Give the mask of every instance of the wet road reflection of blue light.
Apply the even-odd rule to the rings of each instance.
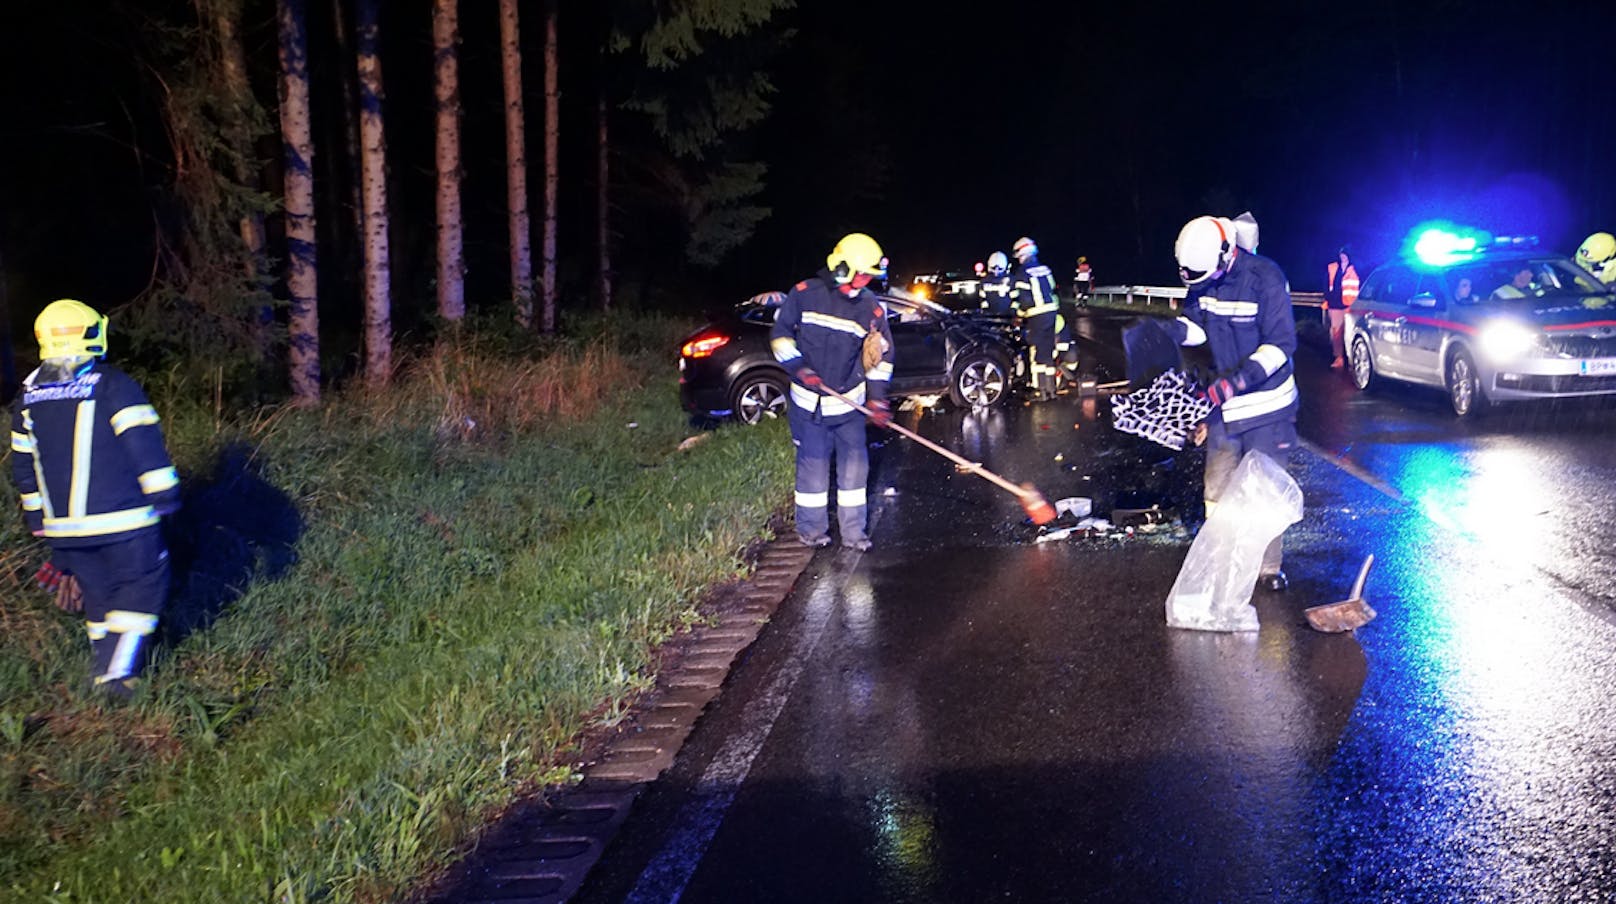
[[[1610,900],[1608,849],[1616,784],[1594,763],[1610,753],[1610,687],[1612,630],[1567,599],[1541,570],[1558,556],[1555,536],[1536,518],[1556,490],[1545,483],[1542,459],[1521,443],[1504,441],[1385,446],[1371,450],[1377,468],[1418,510],[1390,520],[1373,545],[1381,556],[1367,594],[1384,616],[1360,636],[1372,667],[1333,768],[1320,784],[1320,852],[1336,892],[1354,898],[1456,900]]]

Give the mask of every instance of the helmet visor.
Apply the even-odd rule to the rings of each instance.
[[[1205,280],[1211,275],[1211,271],[1203,270],[1196,270],[1181,266],[1179,269],[1179,274],[1182,281],[1187,285],[1193,285]]]

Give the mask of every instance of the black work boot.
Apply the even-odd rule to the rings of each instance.
[[[1257,583],[1257,587],[1273,592],[1282,592],[1288,588],[1288,579],[1282,570],[1260,576]]]

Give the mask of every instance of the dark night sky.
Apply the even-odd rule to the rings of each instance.
[[[899,273],[968,265],[1030,233],[1062,278],[1087,253],[1102,282],[1170,283],[1172,241],[1182,222],[1205,211],[1232,216],[1250,208],[1263,225],[1262,251],[1280,261],[1297,289],[1318,288],[1324,262],[1341,242],[1351,242],[1366,265],[1385,260],[1417,221],[1440,216],[1500,232],[1528,231],[1567,253],[1591,230],[1616,228],[1616,184],[1604,171],[1616,148],[1616,119],[1607,114],[1616,61],[1609,48],[1616,4],[1370,0],[1357,4],[1100,4],[1031,0],[995,5],[804,0],[787,16],[798,34],[777,60],[775,114],[749,138],[751,153],[771,163],[770,217],[754,240],[708,281],[732,294],[778,287],[810,273],[843,230],[862,228],[884,242]],[[145,284],[150,268],[152,162],[139,163],[127,140],[159,140],[131,93],[142,79],[118,53],[118,28],[96,16],[94,0],[64,0],[46,7],[0,10],[0,246],[18,309],[69,292],[117,302]],[[399,198],[401,231],[404,291],[421,292],[430,252],[430,145],[424,36],[394,32],[387,68],[394,175],[415,194]],[[468,208],[488,226],[467,237],[477,255],[472,292],[500,293],[503,182],[498,140],[497,58],[485,27],[467,23],[468,87],[468,132],[487,154],[469,162]],[[585,200],[564,206],[563,270],[584,274],[593,250]],[[574,92],[563,162],[574,174],[588,166],[587,90]],[[539,117],[538,4],[527,6],[529,116]],[[425,0],[388,3],[388,16],[424,24]],[[538,204],[539,132],[530,124],[531,185]],[[254,53],[273,52],[265,20]]]
[[[1064,276],[1081,253],[1091,257],[1102,281],[1164,282],[1172,280],[1171,243],[1182,222],[1205,211],[1232,216],[1250,208],[1263,226],[1261,250],[1279,260],[1297,288],[1316,288],[1327,258],[1345,241],[1370,265],[1393,255],[1408,229],[1425,218],[1449,218],[1499,232],[1531,232],[1568,253],[1589,230],[1616,228],[1616,184],[1602,171],[1616,144],[1612,118],[1596,112],[1616,82],[1616,59],[1608,48],[1616,4],[1516,4],[1378,0],[1355,4],[1196,4],[1191,14],[1170,4],[1019,3],[965,10],[925,3],[872,4],[819,0],[799,11],[805,36],[851,20],[860,23],[844,52],[873,56],[865,85],[884,107],[881,131],[895,164],[883,198],[857,219],[885,242],[900,268],[963,267],[1029,232]],[[784,79],[777,128],[799,119],[798,81]],[[801,79],[812,39],[803,38],[787,71]],[[791,210],[782,204],[769,237],[791,230]]]

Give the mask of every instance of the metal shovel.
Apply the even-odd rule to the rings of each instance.
[[[1339,602],[1307,608],[1304,613],[1310,626],[1321,632],[1336,633],[1351,631],[1363,626],[1376,617],[1376,613],[1362,597],[1364,585],[1374,557],[1371,553],[1365,560],[1348,599]]]

